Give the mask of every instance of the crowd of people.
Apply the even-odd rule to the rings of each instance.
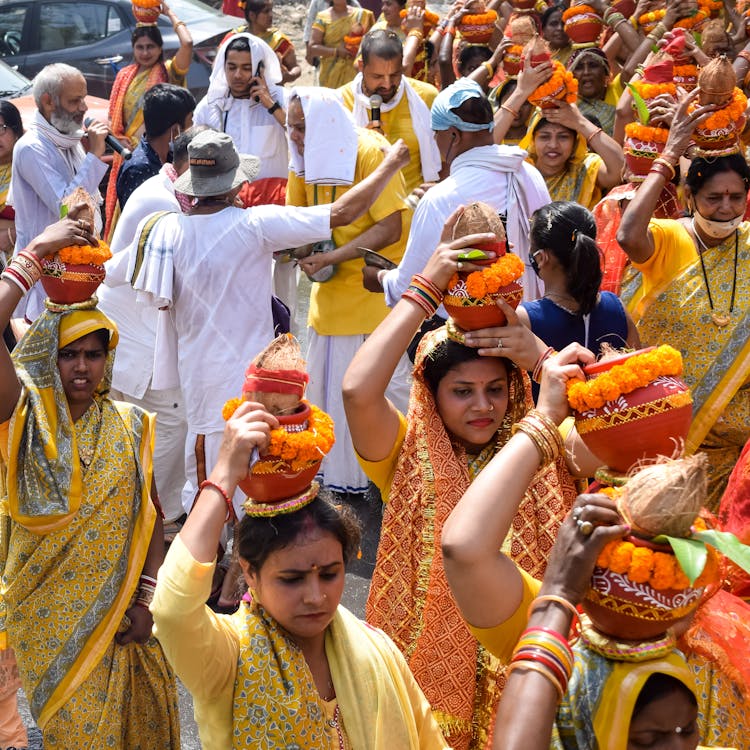
[[[500,749],[750,748],[749,578],[735,569],[660,639],[618,640],[594,630],[579,609],[603,550],[632,531],[612,497],[587,489],[601,465],[574,427],[566,391],[602,354],[668,344],[680,350],[693,416],[681,453],[706,456],[705,519],[750,544],[750,265],[750,109],[750,5],[717,0],[455,1],[442,16],[418,1],[311,0],[302,51],[273,22],[273,0],[226,1],[226,10],[245,17],[218,47],[206,95],[199,102],[185,86],[193,44],[188,26],[162,1],[180,46],[168,61],[157,25],[140,24],[132,34],[133,59],[116,75],[107,124],[87,119],[84,74],[63,62],[48,65],[33,79],[35,114],[26,124],[12,102],[0,100],[0,497],[0,749],[28,745],[16,695],[21,686],[47,748],[179,749],[178,677],[190,692],[203,748]],[[293,329],[302,293],[307,300],[307,399],[334,419],[335,441],[316,478],[325,492],[293,512],[250,513],[241,484],[279,426],[279,416],[252,400],[227,413],[224,406],[244,390],[245,368],[278,334]],[[458,227],[477,203],[501,221],[509,252],[521,259],[519,307],[498,301],[506,324],[460,331],[442,303],[460,272],[484,272],[471,249],[497,246],[498,234]],[[364,622],[340,605],[346,570],[361,546],[361,528],[352,509],[368,493],[380,494],[383,514]],[[97,297],[72,303],[48,300],[40,281],[64,251],[111,249]],[[593,40],[581,43],[571,22],[576,5],[598,29]],[[127,159],[106,152],[109,133],[134,153]],[[295,85],[305,64],[315,66],[316,86]]]

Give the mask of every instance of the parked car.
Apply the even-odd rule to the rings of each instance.
[[[32,83],[29,79],[0,60],[0,99],[8,99],[20,110],[25,130],[31,125],[36,108],[31,91]],[[87,116],[106,123],[108,119],[109,104],[108,100],[89,95],[86,99],[89,108]]]
[[[4,0],[0,5],[0,58],[29,78],[33,78],[43,67],[52,62],[65,62],[79,69],[87,78],[89,95],[108,98],[118,69],[132,61],[131,35],[136,25],[129,0]],[[224,35],[239,24],[238,19],[224,14],[196,0],[170,0],[169,6],[189,28],[194,41],[193,60],[188,76],[188,86],[198,100],[205,94],[216,50]],[[179,41],[168,20],[163,16],[157,21],[163,37],[166,58],[172,56],[179,47]]]

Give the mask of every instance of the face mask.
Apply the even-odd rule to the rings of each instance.
[[[744,218],[743,213],[733,219],[728,221],[716,221],[707,219],[696,210],[693,216],[696,226],[707,236],[713,239],[724,239],[728,237],[737,230]]]

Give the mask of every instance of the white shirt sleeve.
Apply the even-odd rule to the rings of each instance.
[[[301,207],[266,205],[245,209],[247,223],[252,226],[260,236],[263,251],[272,252],[325,240],[331,237],[330,219],[331,215],[331,203],[319,206]]]

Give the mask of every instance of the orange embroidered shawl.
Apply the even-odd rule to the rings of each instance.
[[[479,646],[468,629],[451,595],[443,569],[440,542],[442,526],[472,480],[465,452],[453,445],[437,411],[436,403],[422,376],[423,363],[434,346],[445,336],[445,328],[426,334],[417,353],[406,433],[384,515],[379,547],[366,610],[366,621],[384,630],[402,650],[450,745],[456,750],[480,749],[487,743],[504,678],[500,662]],[[515,562],[535,577],[541,578],[558,528],[577,494],[573,482],[562,460],[537,474],[518,510],[504,548]],[[510,427],[532,407],[528,375],[511,368],[508,412],[499,433],[498,448],[510,438]],[[504,501],[499,486],[498,502]]]

